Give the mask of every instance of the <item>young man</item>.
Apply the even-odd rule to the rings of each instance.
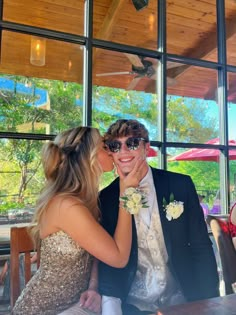
[[[124,315],[132,315],[156,313],[158,307],[182,303],[189,301],[213,297],[219,294],[219,283],[216,263],[203,214],[193,182],[189,176],[152,168],[146,163],[140,171],[143,177],[139,187],[147,192],[147,208],[143,208],[133,216],[133,230],[132,247],[128,264],[125,268],[119,269],[111,267],[103,263],[99,263],[99,291],[103,298],[102,306],[104,315],[121,315],[121,305]],[[133,169],[136,160],[147,155],[150,146],[148,132],[144,125],[135,120],[129,120],[121,119],[112,124],[105,135],[105,142],[115,162],[125,175]],[[112,236],[115,230],[120,202],[119,197],[119,178],[118,178],[102,191],[100,195],[100,207],[102,214],[102,224]]]

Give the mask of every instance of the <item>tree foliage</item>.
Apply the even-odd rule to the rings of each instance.
[[[48,94],[48,101],[47,108],[40,106],[35,106],[38,97],[32,93],[18,93],[11,91],[0,90],[0,131],[32,133],[56,134],[66,129],[82,124],[83,106],[83,86],[75,83],[66,83],[58,81],[39,79],[30,79],[30,84],[32,91],[36,88],[44,89]],[[158,135],[157,119],[159,114],[158,109],[157,96],[143,92],[131,91],[94,86],[92,98],[93,102],[92,118],[94,126],[100,129],[102,133],[106,130],[108,126],[118,118],[130,118],[139,119],[149,128],[152,140],[156,140]],[[200,104],[193,100],[187,101],[180,97],[170,97],[167,102],[168,141],[195,142],[204,142],[216,135],[215,125],[207,115],[206,109]],[[36,140],[8,139],[1,142],[0,155],[20,177],[14,184],[14,192],[17,186],[18,201],[23,201],[25,194],[39,190],[44,180],[40,163],[40,153],[42,142]],[[181,169],[183,173],[190,171],[193,176],[200,172],[200,167]],[[103,186],[115,176],[111,174],[106,174]],[[18,82],[24,83],[26,79],[22,77],[12,77],[11,79]],[[1,174],[1,179],[6,184],[0,191],[7,191],[7,182]],[[2,175],[5,170],[1,165]]]

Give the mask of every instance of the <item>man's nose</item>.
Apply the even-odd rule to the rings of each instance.
[[[129,151],[128,147],[127,147],[126,143],[121,143],[120,153],[121,152],[125,152]]]

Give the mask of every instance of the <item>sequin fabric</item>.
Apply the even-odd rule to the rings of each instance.
[[[80,247],[72,238],[62,231],[58,231],[42,240],[40,267],[36,273],[29,282],[16,302],[12,314],[17,315],[54,315],[59,313],[66,309],[79,300],[80,294],[87,289],[92,262],[92,258],[90,254]]]

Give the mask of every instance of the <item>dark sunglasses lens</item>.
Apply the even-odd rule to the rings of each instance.
[[[139,138],[128,138],[126,141],[127,148],[130,150],[137,150],[139,146],[140,140]]]
[[[121,147],[121,143],[118,141],[112,141],[108,143],[109,150],[114,153],[119,152]]]

